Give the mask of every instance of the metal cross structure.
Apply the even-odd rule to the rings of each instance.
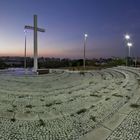
[[[23,28],[26,29],[30,29],[34,31],[34,71],[37,72],[38,68],[38,47],[37,34],[38,30],[40,32],[45,32],[45,29],[39,28],[38,29],[37,22],[37,15],[34,15],[34,26],[29,26],[27,25]]]

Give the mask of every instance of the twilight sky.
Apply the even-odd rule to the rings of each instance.
[[[13,56],[23,56],[24,52],[24,25],[33,25],[33,15],[36,14],[38,15],[38,26],[46,29],[46,33],[39,33],[38,43],[39,55],[47,57],[76,58],[83,58],[83,51],[84,33],[89,33],[88,42],[86,50],[86,58],[102,57],[106,57],[117,56],[122,57],[126,56],[127,50],[125,44],[124,38],[124,34],[129,33],[131,36],[134,46],[132,49],[132,56],[140,56],[140,0],[0,0],[0,56],[8,55]],[[33,31],[29,30],[27,34],[27,49],[28,55],[33,56]]]

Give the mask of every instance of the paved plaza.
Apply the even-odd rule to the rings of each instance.
[[[20,74],[16,75],[14,72],[0,71],[0,76],[0,140],[139,140],[140,138],[140,68],[122,67],[115,67],[106,69],[88,71],[84,73],[59,70],[52,70],[50,74],[42,75],[26,74],[28,75]]]

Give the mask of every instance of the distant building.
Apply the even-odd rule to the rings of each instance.
[[[6,65],[13,66],[19,66],[23,65],[24,58],[22,57],[0,57],[0,58]]]

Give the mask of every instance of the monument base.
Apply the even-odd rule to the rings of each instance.
[[[48,74],[49,73],[49,69],[38,69],[37,71],[38,75],[44,74]]]

